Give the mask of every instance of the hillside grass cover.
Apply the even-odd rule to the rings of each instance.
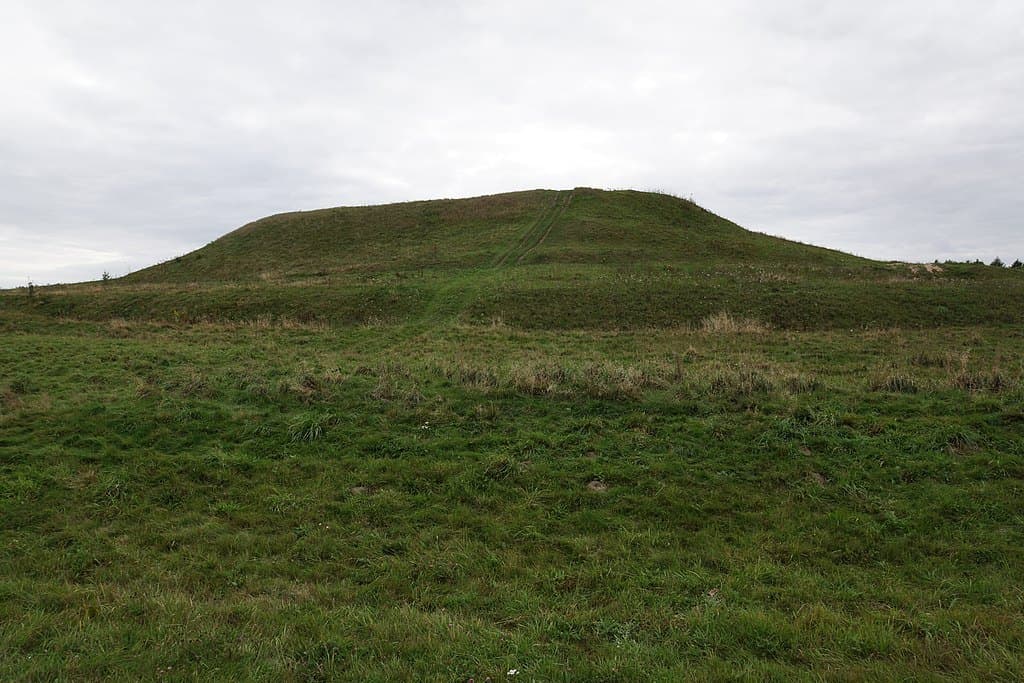
[[[200,250],[118,280],[0,292],[0,680],[762,680],[1018,680],[1024,677],[1024,272],[958,263],[929,266],[875,262],[744,231],[685,200],[654,194],[581,189],[287,214],[255,222]]]

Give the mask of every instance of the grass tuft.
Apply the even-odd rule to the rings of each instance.
[[[908,374],[899,372],[893,372],[872,379],[869,385],[871,391],[880,392],[913,394],[918,393],[919,386],[916,380]]]
[[[505,481],[515,476],[520,471],[521,467],[515,460],[506,456],[494,456],[485,463],[483,471],[485,477],[490,480],[495,481]]]
[[[769,331],[769,327],[759,321],[748,318],[737,318],[726,312],[720,312],[703,319],[700,324],[701,331],[707,334],[762,334]]]
[[[974,393],[983,391],[998,392],[1005,391],[1013,388],[1018,384],[1010,376],[997,368],[985,372],[962,370],[953,375],[951,381],[952,386],[963,391]]]
[[[707,385],[710,393],[738,397],[765,394],[776,390],[777,386],[773,378],[756,368],[741,366],[723,368],[713,375]]]
[[[329,428],[335,421],[334,415],[328,412],[313,412],[302,414],[292,420],[288,426],[289,436],[292,441],[303,442],[313,442],[323,438]]]

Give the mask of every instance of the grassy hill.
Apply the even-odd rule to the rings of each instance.
[[[281,214],[255,221],[190,254],[127,276],[127,282],[239,282],[263,280],[291,280],[349,274],[409,273],[428,269],[445,271],[541,264],[690,264],[753,263],[770,267],[855,267],[866,262],[846,255],[749,232],[687,201],[663,194],[578,188],[570,191],[530,191],[465,199],[425,201],[377,206],[340,208]]]
[[[1024,319],[1024,272],[978,266],[886,264],[748,232],[686,201],[658,194],[577,189],[287,214],[255,221],[200,250],[118,280],[0,292],[0,680],[532,681],[827,680],[1024,680]]]
[[[72,318],[184,321],[225,321],[286,320],[340,324],[386,322],[503,321],[518,327],[577,329],[625,329],[691,325],[722,311],[784,329],[846,329],[892,325],[919,326],[1020,323],[1024,313],[1016,302],[1024,293],[1024,278],[1003,269],[959,265],[933,269],[903,264],[886,264],[747,231],[685,200],[663,194],[578,188],[570,191],[532,191],[457,200],[441,200],[281,214],[253,222],[193,252],[108,283],[41,289],[34,301],[10,291],[0,297],[1,306]]]

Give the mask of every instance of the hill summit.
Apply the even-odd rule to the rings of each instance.
[[[923,267],[910,264],[884,263],[748,231],[688,200],[660,193],[579,188],[571,190],[537,190],[461,199],[447,199],[284,213],[254,221],[197,250],[111,282],[44,288],[33,298],[9,293],[0,298],[0,305],[67,317],[197,321],[292,321],[323,324],[407,323],[429,326],[448,322],[500,324],[533,328],[627,329],[692,325],[723,313],[782,329],[813,329],[1020,323],[1024,316],[1016,302],[1024,298],[1024,276],[1004,269],[959,265]]]
[[[729,262],[793,265],[855,266],[863,260],[837,252],[752,233],[684,199],[659,193],[578,188],[564,191],[536,190],[461,199],[450,199],[284,213],[254,221],[192,253],[130,275],[127,282],[220,282],[305,277],[315,274],[393,272],[435,269],[497,268],[539,264],[600,264],[627,265],[661,263],[687,265]]]

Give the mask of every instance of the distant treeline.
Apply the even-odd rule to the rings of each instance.
[[[983,261],[979,259],[972,261],[961,261],[947,260],[943,263],[946,265],[954,265],[958,264],[969,265],[985,265]],[[1003,268],[1008,266],[997,256],[988,266]],[[1008,268],[1017,269],[1024,268],[1024,262],[1017,258]],[[937,259],[934,263],[938,264],[940,263]]]

